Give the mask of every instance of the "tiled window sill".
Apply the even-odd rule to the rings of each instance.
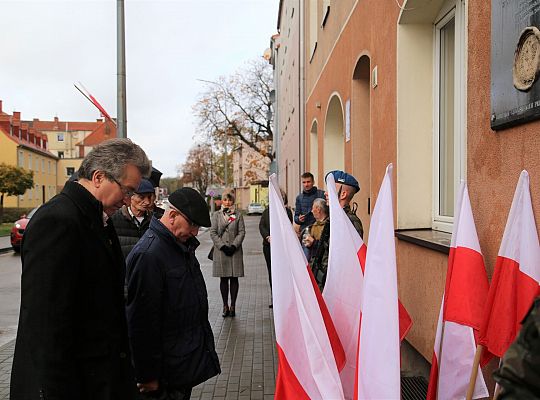
[[[399,239],[416,245],[434,250],[442,253],[449,254],[451,239],[451,234],[445,232],[437,231],[428,228],[426,229],[403,229],[395,231],[395,236]]]

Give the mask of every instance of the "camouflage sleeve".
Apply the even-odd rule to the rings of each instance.
[[[351,213],[348,214],[350,220],[357,231],[361,237],[362,239],[363,237],[363,226],[361,221],[355,214]]]
[[[494,379],[501,387],[501,391],[498,397],[500,400],[520,399],[524,400],[540,398],[540,298],[537,298],[523,322],[523,324],[517,338],[512,344],[504,355],[502,361],[501,366],[498,370],[494,372]]]

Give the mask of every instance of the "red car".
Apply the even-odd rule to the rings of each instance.
[[[32,210],[26,216],[22,216],[21,219],[17,220],[11,230],[11,235],[10,233],[11,241],[11,245],[15,252],[20,252],[21,244],[24,232],[28,223],[30,219],[34,214],[38,208],[38,206]]]

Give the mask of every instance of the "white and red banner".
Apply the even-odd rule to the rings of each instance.
[[[269,193],[270,205],[270,225],[272,268],[273,304],[274,318],[279,364],[275,395],[275,399],[343,399],[344,397],[338,369],[339,355],[335,354],[340,344],[333,343],[327,332],[328,321],[324,320],[320,304],[322,297],[317,299],[318,289],[314,287],[301,246],[286,213],[275,174],[270,177]]]
[[[486,347],[489,352],[499,357],[503,355],[514,340],[519,330],[521,322],[531,305],[535,296],[539,295],[540,271],[540,248],[531,201],[528,173],[524,169],[521,173],[513,199],[492,279],[480,332],[480,343]]]
[[[391,163],[387,168],[379,193],[372,217],[369,233],[369,246],[367,251],[362,304],[362,316],[358,354],[357,383],[355,393],[355,399],[401,399],[400,380],[400,341],[398,307],[398,294],[396,258],[394,232],[394,221],[391,177],[393,168]]]
[[[352,399],[354,394],[354,388],[359,331],[364,281],[363,273],[367,248],[363,241],[339,203],[333,174],[328,174],[326,181],[330,213],[330,244],[327,277],[324,289],[323,296],[345,352],[345,365],[340,374],[345,398]]]
[[[487,297],[489,285],[472,213],[467,186],[463,181],[456,200],[454,221],[445,287],[437,328],[427,400],[436,400],[465,399],[468,387],[476,350],[475,333],[479,330],[482,318],[483,307]],[[478,376],[472,399],[490,397],[479,366]]]

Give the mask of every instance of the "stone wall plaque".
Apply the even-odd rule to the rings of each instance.
[[[491,43],[491,128],[497,130],[540,118],[540,66],[540,0],[492,0]]]

